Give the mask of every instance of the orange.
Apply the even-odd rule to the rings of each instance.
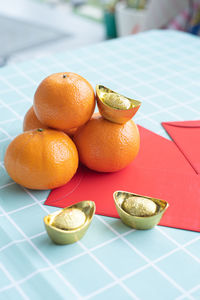
[[[41,128],[49,128],[49,127],[41,123],[36,116],[34,111],[33,106],[26,112],[23,123],[23,131],[26,131]],[[71,137],[72,137],[77,129],[78,128],[74,128],[64,131],[67,134]]]
[[[40,122],[46,125],[46,126],[65,131],[66,130],[82,126],[84,124],[90,119],[93,113],[95,106],[95,96],[94,91],[92,87],[88,81],[79,75],[74,73],[68,72],[63,72],[50,75],[41,82],[36,91],[34,97],[34,110],[36,115]]]
[[[27,113],[25,115],[23,123],[23,131],[26,131],[39,128],[47,128],[49,127],[45,125],[40,122],[36,116],[34,111],[33,106],[27,111]]]
[[[135,123],[131,120],[123,124],[119,124],[111,122],[103,118],[99,115],[95,114],[86,124],[77,130],[73,139],[77,147],[79,154],[80,161],[89,168],[96,171],[103,172],[108,172],[117,171],[127,166],[136,156],[139,150],[140,142],[140,138],[138,129]]]
[[[17,136],[9,145],[6,151],[4,161],[6,170],[12,179],[19,184],[30,189],[51,189],[65,184],[72,178],[76,171],[78,166],[78,153],[74,143],[64,132],[48,129],[38,129],[25,132]]]

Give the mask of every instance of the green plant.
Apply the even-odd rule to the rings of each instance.
[[[126,0],[127,6],[131,8],[140,9],[144,9],[146,5],[146,2],[148,1],[144,0]]]

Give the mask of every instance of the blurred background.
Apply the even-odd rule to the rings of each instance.
[[[105,40],[132,34],[136,34],[142,31],[154,29],[171,29],[185,31],[196,35],[200,35],[200,0],[94,0],[7,0],[5,1],[0,1],[0,67],[10,63],[25,60],[29,58],[39,57],[44,55],[76,48],[99,42]]]

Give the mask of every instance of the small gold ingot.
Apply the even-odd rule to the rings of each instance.
[[[98,108],[101,115],[106,119],[115,123],[122,124],[126,123],[128,121],[135,115],[139,108],[141,104],[141,102],[124,96],[105,87],[101,85],[97,85],[96,88],[96,95]]]
[[[82,238],[86,232],[92,220],[95,213],[95,209],[96,209],[94,201],[81,201],[71,206],[55,212],[44,217],[44,222],[47,233],[54,243],[59,244],[70,244],[76,242]],[[71,212],[71,216],[69,216]]]
[[[136,229],[148,229],[152,228],[158,224],[169,205],[166,201],[150,197],[148,197],[128,192],[124,191],[116,191],[113,195],[115,203],[116,208],[121,219],[126,225]],[[129,199],[134,199],[139,199],[135,202],[140,204],[133,207],[133,201]],[[153,206],[151,202],[155,203]],[[147,200],[149,201],[144,201],[144,199]],[[137,215],[134,214],[137,213]]]

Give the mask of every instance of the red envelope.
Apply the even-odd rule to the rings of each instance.
[[[200,121],[185,121],[183,122],[163,122],[162,124],[165,129],[171,137],[179,149],[183,154],[188,162],[189,162],[196,173],[196,174],[200,174]]]
[[[199,178],[189,162],[173,142],[166,139],[140,126],[141,146],[140,151],[136,159],[127,167],[119,172],[111,173],[100,173],[92,171],[80,165],[77,173],[70,182],[62,187],[52,190],[45,204],[58,207],[65,207],[81,200],[91,200],[95,201],[97,208],[96,214],[99,214],[114,217],[118,217],[112,196],[113,192],[117,190],[123,190],[157,198],[163,199],[169,202],[170,206],[159,224],[161,225],[191,230],[200,231],[200,201],[196,201],[200,198]]]

